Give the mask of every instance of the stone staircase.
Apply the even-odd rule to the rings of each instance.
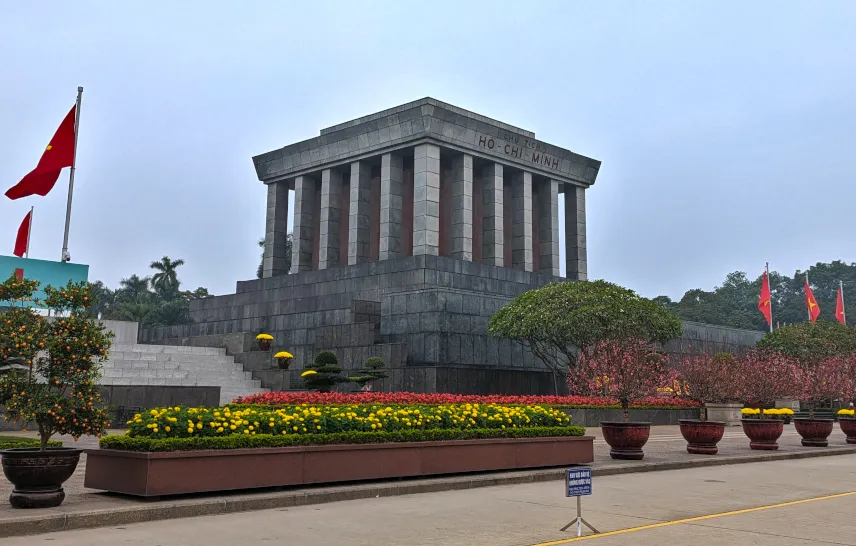
[[[137,344],[113,344],[110,353],[110,358],[102,363],[103,366],[101,384],[107,385],[205,386],[220,386],[220,404],[230,403],[235,397],[268,391],[261,386],[261,381],[253,378],[253,371],[245,371],[243,365],[235,361],[235,357],[226,354],[226,348]]]

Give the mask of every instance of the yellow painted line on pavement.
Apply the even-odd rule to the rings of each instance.
[[[603,538],[622,534],[665,527],[680,524],[689,523],[722,517],[738,515],[755,512],[798,505],[817,501],[840,498],[849,496],[856,495],[856,491],[842,493],[764,506],[706,515],[683,519],[652,524],[589,535],[535,544],[531,546],[556,546],[584,540]]]

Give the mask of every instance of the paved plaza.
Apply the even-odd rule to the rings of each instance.
[[[583,500],[584,517],[605,534],[584,541],[606,546],[616,544],[661,545],[710,544],[777,546],[820,544],[856,545],[851,516],[856,510],[856,455],[839,456],[599,477],[594,480],[594,495]],[[558,530],[573,517],[573,501],[564,497],[562,481],[547,482],[362,500],[198,518],[172,520],[5,539],[3,545],[17,546],[61,543],[68,546],[158,545],[165,546],[216,546],[282,544],[298,546],[359,545],[550,546],[566,543],[573,535]]]
[[[547,490],[560,490],[561,469],[551,469],[432,478],[420,480],[399,480],[349,485],[295,488],[219,495],[202,495],[153,501],[107,494],[83,488],[85,455],[76,473],[65,485],[68,498],[60,507],[36,512],[16,510],[4,503],[0,508],[0,537],[72,528],[105,526],[192,516],[228,513],[226,517],[241,520],[257,516],[239,512],[274,507],[291,510],[328,510],[329,502],[341,499],[360,499],[353,502],[375,503],[375,498],[396,497],[404,493],[427,492],[400,498],[433,498],[437,493],[488,485],[515,483],[541,491],[541,485],[524,482],[546,482]],[[748,440],[739,427],[729,427],[720,445],[720,454],[714,457],[686,454],[684,441],[676,426],[653,427],[644,461],[614,461],[608,457],[608,447],[600,437],[600,429],[590,428],[587,433],[595,436],[595,462],[593,466],[599,484],[613,478],[605,474],[666,469],[681,465],[718,464],[750,460],[762,461],[770,458],[827,454],[833,456],[791,461],[800,468],[812,469],[826,464],[826,459],[845,460],[856,468],[856,447],[845,445],[843,433],[836,429],[830,439],[830,448],[806,448],[799,445],[799,438],[792,426],[786,426],[779,452],[757,452],[748,449]],[[660,483],[675,480],[675,471],[649,473]],[[774,462],[735,465],[734,468],[767,469]],[[0,485],[0,497],[8,497],[11,486],[4,479]],[[721,467],[697,468],[700,473],[715,473],[724,471]],[[79,447],[95,447],[95,439],[81,439]],[[696,494],[704,501],[706,493],[701,490]],[[842,475],[841,484],[848,484]],[[164,522],[155,525],[174,525]],[[560,499],[562,507],[568,504]],[[763,502],[750,505],[769,504]]]

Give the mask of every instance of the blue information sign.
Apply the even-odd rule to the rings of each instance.
[[[586,467],[582,468],[567,469],[567,497],[574,497],[587,496],[592,494],[592,481],[591,468]]]

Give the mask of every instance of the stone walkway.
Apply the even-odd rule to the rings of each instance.
[[[85,454],[73,476],[65,485],[66,499],[61,507],[35,512],[12,509],[6,501],[11,490],[11,483],[0,479],[0,537],[25,532],[42,532],[71,526],[86,527],[133,521],[143,521],[254,509],[328,502],[348,498],[383,497],[417,492],[461,489],[482,486],[554,480],[562,477],[562,469],[551,469],[365,483],[356,485],[309,487],[214,495],[197,495],[157,501],[109,494],[83,488]],[[856,446],[848,446],[843,435],[837,427],[830,439],[830,448],[808,448],[800,446],[800,438],[792,426],[786,426],[778,452],[759,452],[748,449],[748,440],[739,426],[729,428],[720,444],[720,453],[716,456],[689,455],[685,449],[685,442],[676,426],[653,427],[651,438],[645,448],[645,459],[641,461],[615,461],[608,456],[609,449],[601,437],[600,429],[588,429],[587,433],[596,437],[594,471],[599,475],[770,460],[780,458],[856,453]],[[97,447],[97,440],[88,438],[75,443],[62,438],[66,445],[87,448]],[[11,433],[31,437],[33,433]],[[70,516],[78,516],[74,524]]]

